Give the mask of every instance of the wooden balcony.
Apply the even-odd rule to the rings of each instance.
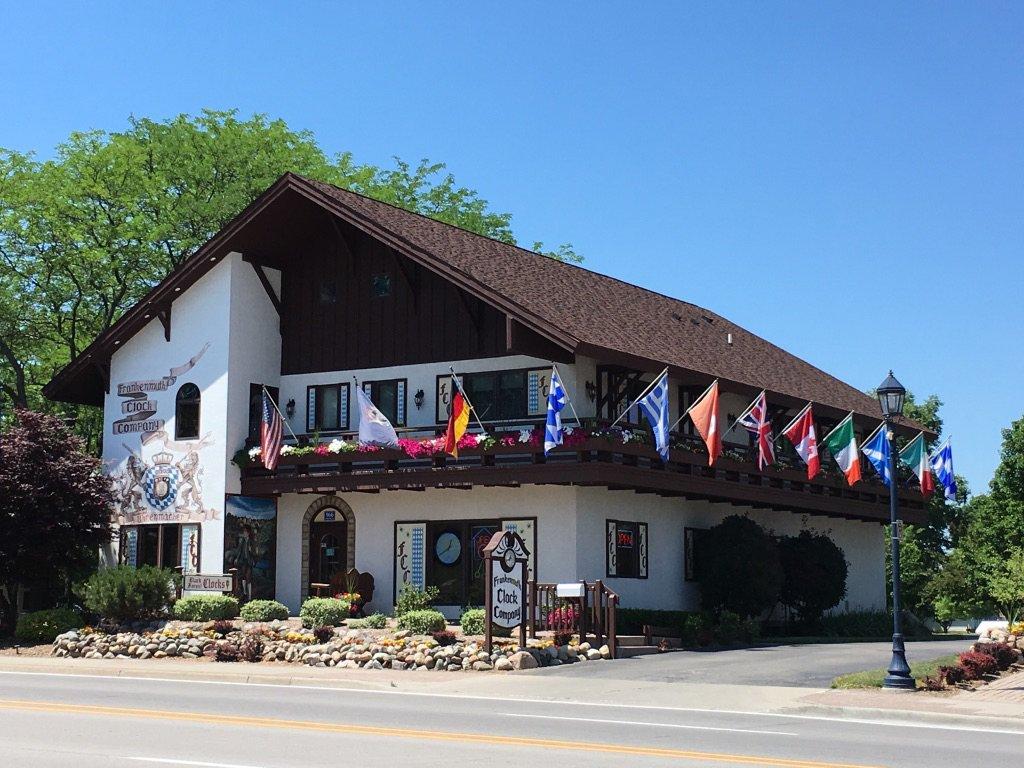
[[[650,447],[592,437],[577,445],[560,447],[545,458],[541,447],[525,444],[460,449],[459,459],[437,455],[415,459],[398,449],[319,455],[281,456],[276,472],[269,472],[259,465],[242,469],[241,490],[245,495],[276,495],[288,493],[379,492],[385,490],[423,491],[428,488],[516,487],[529,484],[594,486],[752,507],[881,522],[889,521],[889,489],[872,477],[850,488],[841,475],[821,475],[809,482],[803,469],[770,469],[760,473],[755,463],[722,456],[713,467],[707,467],[707,455],[681,448],[671,450],[670,460],[664,464]],[[926,514],[922,497],[915,488],[900,489],[900,516],[908,523],[924,522]]]

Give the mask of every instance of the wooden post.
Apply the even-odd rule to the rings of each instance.
[[[617,658],[617,641],[616,616],[617,596],[610,596],[608,603],[608,621],[609,625],[607,642],[609,646],[611,660]]]
[[[603,583],[601,579],[595,580],[595,618],[598,625],[595,632],[598,641],[601,645],[605,635],[606,625],[604,611],[604,602]]]
[[[521,649],[526,649],[526,625],[530,602],[529,596],[528,567],[528,562],[525,560],[521,562],[522,574],[521,576],[523,588],[523,609],[526,614],[522,616],[519,628],[519,640]],[[490,653],[490,647],[487,652]]]
[[[485,649],[488,654],[492,653],[493,646],[492,619],[493,612],[492,593],[493,559],[488,555],[485,560]]]
[[[581,599],[581,608],[579,622],[580,642],[586,642],[588,626],[587,616],[588,612],[587,585],[584,580]]]

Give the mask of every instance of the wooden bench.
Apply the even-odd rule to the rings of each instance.
[[[372,601],[375,586],[374,577],[369,572],[361,572],[353,568],[346,572],[338,572],[331,578],[329,595],[333,595],[350,591],[350,585],[354,585],[353,591],[359,594],[363,602],[359,607],[359,616],[365,616],[365,606]]]

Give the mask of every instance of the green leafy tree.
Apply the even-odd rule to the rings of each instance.
[[[474,190],[458,183],[442,164],[423,160],[414,166],[396,157],[390,168],[356,163],[349,152],[328,157],[310,132],[292,130],[285,122],[258,115],[242,120],[235,111],[204,111],[198,115],[182,115],[163,122],[134,117],[122,132],[76,132],[58,146],[54,159],[39,162],[30,154],[0,149],[0,418],[11,418],[13,407],[59,408],[95,450],[101,433],[98,410],[43,403],[39,390],[46,381],[141,297],[281,175],[290,170],[513,244],[510,213],[497,212]],[[569,244],[546,254],[566,261],[580,261]]]
[[[778,544],[780,560],[784,577],[780,597],[781,602],[795,611],[802,625],[810,627],[817,623],[825,611],[838,605],[847,592],[848,565],[842,550],[826,535],[803,530],[796,536],[783,537]]]
[[[778,601],[784,578],[778,547],[773,538],[758,524],[747,517],[731,515],[705,532],[702,544],[703,565],[698,576],[703,608],[719,613],[725,609],[743,617],[754,617],[773,607]]]
[[[1011,626],[1017,623],[1024,612],[1024,548],[1013,551],[1003,562],[1000,568],[990,575],[988,581],[988,591],[1000,614],[1005,617]]]

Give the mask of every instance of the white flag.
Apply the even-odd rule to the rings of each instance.
[[[361,387],[356,387],[356,395],[360,410],[359,431],[359,442],[364,444],[387,445],[397,445],[398,439],[394,428],[386,416],[377,409]]]

